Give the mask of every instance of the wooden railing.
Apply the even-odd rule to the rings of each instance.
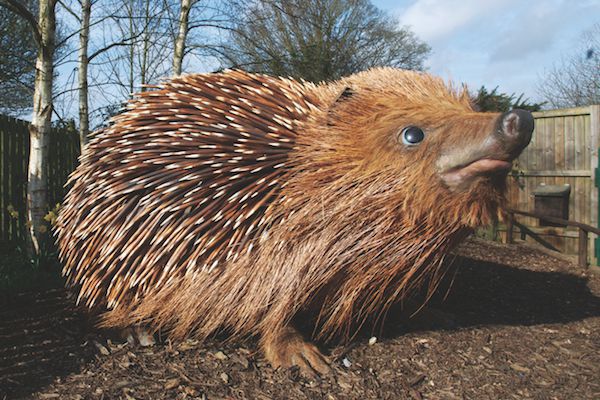
[[[552,223],[568,226],[576,227],[579,229],[578,256],[578,265],[585,268],[588,268],[588,233],[593,233],[600,236],[600,229],[586,224],[574,221],[566,220],[560,218],[547,216],[535,213],[512,209],[508,209],[507,234],[507,243],[513,243],[513,235],[514,225],[520,229],[522,241],[528,235],[545,247],[555,251],[560,251],[555,247],[523,224],[519,223],[515,218],[515,214],[536,218]]]

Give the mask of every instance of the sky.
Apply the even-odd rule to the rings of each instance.
[[[457,82],[466,83],[472,91],[484,85],[491,90],[498,86],[499,92],[521,94],[533,101],[540,100],[536,88],[545,72],[562,59],[572,55],[584,32],[600,22],[600,0],[402,0],[372,0],[373,4],[398,18],[401,25],[409,27],[420,38],[431,46],[432,52],[426,64],[428,72]]]
[[[490,90],[496,87],[501,92],[518,96],[522,93],[532,102],[542,101],[536,89],[546,71],[563,58],[573,55],[585,31],[600,23],[600,0],[371,0],[374,5],[398,19],[400,25],[409,27],[419,38],[431,46],[431,53],[426,62],[428,72],[458,83],[466,83],[473,93],[483,85]],[[73,61],[58,68],[59,76],[56,87],[71,88],[76,84],[76,65]],[[75,91],[64,97],[55,104],[61,116],[77,117],[77,97]],[[185,71],[204,72],[212,69],[188,56],[184,63],[188,67]],[[97,95],[92,88],[90,96],[92,110],[107,104],[108,100]],[[101,121],[98,114],[94,114],[93,125]],[[123,95],[114,91],[115,99]],[[110,94],[110,90],[104,87],[103,91]],[[30,116],[20,116],[26,119]]]

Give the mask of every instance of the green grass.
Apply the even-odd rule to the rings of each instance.
[[[5,298],[10,298],[15,294],[23,291],[40,290],[57,287],[63,285],[63,280],[60,273],[60,264],[54,254],[47,254],[32,259],[28,259],[19,247],[5,248],[0,249],[0,297]]]

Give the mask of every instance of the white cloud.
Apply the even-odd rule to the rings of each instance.
[[[487,16],[494,13],[499,9],[505,7],[515,0],[418,0],[405,9],[400,17],[400,21],[402,25],[409,25],[414,32],[422,39],[428,42],[435,42],[440,39],[443,39],[456,32],[479,20],[482,16]]]
[[[600,0],[529,0],[407,0],[400,4],[386,0],[374,0],[383,3],[394,4],[394,13],[399,16],[401,25],[409,25],[411,30],[432,47],[432,53],[427,63],[430,72],[458,82],[466,82],[473,91],[482,85],[491,88],[499,86],[500,91],[518,94],[522,92],[536,101],[536,85],[542,72],[571,50],[582,31],[599,21]]]
[[[539,0],[535,2],[523,3],[516,9],[506,16],[506,23],[496,40],[496,45],[490,50],[490,59],[494,62],[503,62],[521,59],[532,55],[549,54],[553,50],[572,46],[574,38],[585,28],[585,23],[580,25],[568,23],[572,21],[583,22],[581,16],[591,13],[597,12],[598,8],[583,2],[574,3],[562,0],[556,1],[549,5]]]

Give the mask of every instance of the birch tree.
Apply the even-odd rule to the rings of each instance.
[[[182,65],[186,44],[186,39],[188,34],[189,26],[188,22],[191,8],[195,2],[194,0],[181,0],[178,28],[178,33],[175,41],[173,61],[173,75],[180,75],[182,71]]]
[[[81,153],[83,154],[84,147],[87,143],[88,139],[89,127],[88,80],[88,50],[90,23],[91,9],[92,5],[91,0],[81,0],[81,18],[80,16],[81,28],[79,38],[78,69],[79,95],[79,130]]]
[[[30,140],[30,148],[28,172],[27,199],[27,216],[30,223],[28,239],[28,249],[31,255],[39,254],[47,237],[46,226],[43,219],[47,210],[47,152],[53,104],[52,99],[52,88],[54,68],[53,58],[55,47],[56,18],[55,11],[57,0],[39,0],[38,18],[18,0],[3,0],[0,4],[8,8],[27,21],[31,28],[37,47],[37,55],[34,88],[32,120],[29,126]]]
[[[145,85],[155,82],[159,77],[168,75],[172,66],[172,54],[174,35],[171,35],[172,22],[168,14],[169,9],[172,5],[168,1],[158,2],[147,0],[115,0],[112,7],[121,11],[111,17],[111,30],[106,32],[104,41],[110,49],[102,53],[98,58],[102,66],[96,79],[103,84],[112,85],[112,90],[105,95],[113,99],[111,103],[128,98],[133,93],[145,89]],[[132,38],[123,45],[110,47],[110,43],[118,43],[121,38]]]

